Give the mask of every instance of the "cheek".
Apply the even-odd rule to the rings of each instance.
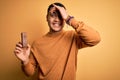
[[[49,23],[53,22],[53,19],[51,18],[47,18],[47,20]]]
[[[50,28],[52,25],[53,19],[48,18],[47,21]]]

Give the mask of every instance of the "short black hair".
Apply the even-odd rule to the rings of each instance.
[[[47,8],[47,13],[49,13],[50,9],[55,6],[52,5],[54,4],[58,6],[62,7],[66,9],[64,5],[62,3],[56,2],[54,3],[49,5],[48,10]]]

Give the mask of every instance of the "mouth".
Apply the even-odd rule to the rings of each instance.
[[[52,31],[59,31],[63,28],[63,24],[60,22],[52,22],[50,25],[51,32]]]
[[[61,25],[60,23],[53,23],[53,26],[58,27],[62,26]]]

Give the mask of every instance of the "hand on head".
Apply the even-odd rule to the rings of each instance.
[[[63,19],[66,20],[68,16],[67,12],[64,7],[56,6],[58,5],[53,4],[54,7],[58,10],[59,10],[60,13]]]

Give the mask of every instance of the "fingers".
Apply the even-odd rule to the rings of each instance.
[[[21,42],[19,42],[16,44],[16,48],[17,47],[23,48],[23,46]],[[30,48],[31,47],[28,43],[27,46],[27,48]]]
[[[14,52],[15,53],[19,53],[23,51],[22,49],[22,45],[21,42],[18,42],[16,45]]]
[[[21,53],[21,51],[20,50],[16,50],[15,48],[14,53],[17,54]]]
[[[61,9],[59,8],[63,8],[54,4],[52,5],[59,10]]]
[[[16,47],[15,50],[20,52],[23,51],[22,48],[18,47]]]
[[[24,52],[22,51],[26,49],[25,48],[23,48],[21,42],[18,42],[16,45],[14,52],[15,53],[19,53]],[[28,49],[32,48],[31,47],[28,43],[27,46],[26,50],[27,49]]]
[[[22,44],[19,43],[21,42],[17,43],[15,48],[14,53],[21,53],[23,51],[22,48]]]
[[[52,5],[57,8],[57,5],[53,4]]]
[[[59,10],[60,13],[63,19],[64,19],[65,21],[68,16],[68,14],[64,7],[58,6],[54,4],[53,5],[54,7]]]
[[[22,61],[26,61],[26,58],[28,58],[30,54],[30,45],[28,43],[26,48],[23,48],[21,42],[18,42],[15,47],[14,53],[16,57]]]
[[[22,43],[20,42],[19,41],[16,45],[16,47],[21,47],[22,49]]]

